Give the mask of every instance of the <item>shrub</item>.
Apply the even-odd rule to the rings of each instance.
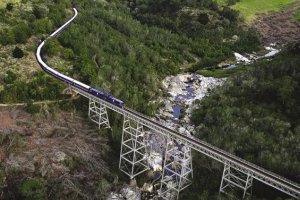
[[[15,38],[14,31],[10,29],[3,29],[5,30],[0,30],[0,35],[1,35],[0,39],[0,43],[3,45],[6,45],[15,43]]]
[[[31,101],[31,100],[27,102],[27,104],[25,108],[26,111],[31,114],[35,114],[39,112],[40,110],[40,106],[39,105],[35,105],[34,106],[33,101]]]
[[[7,75],[4,79],[4,83],[9,84],[13,83],[16,79],[17,77],[15,73],[10,70],[7,72]]]
[[[34,27],[34,32],[37,34],[44,34],[50,32],[52,29],[52,25],[51,21],[47,18],[43,18],[45,19],[40,19],[35,21],[33,25]]]
[[[18,47],[15,47],[14,51],[13,49],[13,57],[16,58],[22,58],[24,55],[23,50]]]
[[[49,12],[49,10],[46,6],[40,5],[35,5],[33,9],[33,13],[37,19],[39,19],[43,18],[47,16]]]
[[[13,3],[7,3],[6,8],[8,11],[12,11],[14,6]]]
[[[27,24],[25,23],[21,23],[19,24],[15,27],[13,31],[14,33],[15,41],[18,43],[26,43],[28,38],[29,38],[31,34],[31,30]]]
[[[45,200],[46,198],[46,189],[45,185],[46,185],[45,181],[43,179],[33,178],[31,179],[29,179],[22,182],[19,187],[19,191],[22,197],[26,200]]]
[[[45,45],[45,53],[48,55],[57,55],[59,53],[60,49],[60,45],[57,39],[51,39],[53,40],[49,40]]]

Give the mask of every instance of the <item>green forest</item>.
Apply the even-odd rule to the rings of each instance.
[[[59,37],[47,41],[43,53],[48,63],[58,59],[71,64],[70,69],[60,63],[54,66],[60,71],[94,87],[98,88],[124,101],[128,106],[152,117],[161,104],[152,102],[164,95],[161,85],[162,78],[184,72],[196,72],[203,69],[208,70],[223,61],[233,57],[232,52],[249,53],[260,49],[261,45],[257,32],[252,28],[245,26],[239,12],[227,6],[219,6],[214,0],[158,0],[154,1],[142,0],[55,0],[51,1],[41,0],[21,0],[21,7],[14,3],[8,4],[4,8],[0,8],[1,33],[0,42],[2,46],[14,46],[12,56],[16,59],[20,59],[30,52],[34,52],[39,42],[72,16],[72,7],[78,8],[79,14],[76,19]],[[242,70],[234,69],[224,86],[211,90],[209,96],[199,103],[192,116],[192,122],[197,127],[195,136],[234,154],[293,180],[299,183],[300,163],[299,143],[300,139],[300,67],[300,55],[299,44],[291,45],[272,61],[262,60]],[[19,80],[16,72],[9,70],[0,82],[3,86],[0,95],[0,103],[27,102],[67,98],[60,93],[67,86],[41,71],[32,73],[32,78]],[[193,162],[195,175],[193,185],[181,194],[181,199],[236,199],[232,196],[219,195],[218,190],[220,182],[223,166],[205,157],[195,153]],[[28,199],[46,199],[44,184],[35,179],[19,189],[24,198],[29,191]],[[281,199],[281,194],[255,182],[253,199]],[[115,135],[113,145],[118,146],[121,132],[118,127],[120,120],[114,115],[111,120]],[[25,190],[28,185],[36,185],[42,194],[37,193],[35,198],[31,191]],[[22,48],[30,40],[34,46],[27,49]],[[77,102],[76,109],[86,109]],[[238,40],[232,40],[236,35]]]
[[[196,136],[218,147],[265,168],[297,182],[300,181],[298,174],[300,173],[300,153],[299,149],[300,135],[300,119],[299,115],[300,111],[300,44],[298,43],[289,47],[272,61],[260,61],[247,70],[232,77],[223,86],[211,91],[211,94],[202,101],[196,105],[199,107],[193,111],[192,120],[197,127]]]

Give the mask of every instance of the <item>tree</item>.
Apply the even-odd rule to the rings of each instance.
[[[8,11],[12,11],[14,7],[14,4],[12,3],[7,3],[6,8]]]
[[[37,34],[44,34],[50,32],[52,29],[52,24],[50,20],[46,17],[47,18],[40,19],[35,21],[33,25],[34,25],[34,32]]]
[[[17,77],[15,73],[10,70],[7,72],[7,76],[4,78],[4,82],[7,84],[10,84],[14,82],[15,81]]]
[[[43,18],[47,16],[49,12],[49,10],[46,6],[42,5],[35,5],[33,9],[33,13],[37,19],[39,19]]]
[[[5,30],[0,30],[0,36],[1,34],[0,41],[0,42],[2,45],[6,45],[15,43],[15,38],[14,31],[11,29],[3,29]]]
[[[13,57],[16,58],[22,58],[24,55],[23,50],[18,47],[15,47],[14,51],[13,49]]]
[[[50,40],[46,43],[45,48],[45,52],[49,55],[57,55],[59,53],[60,49],[60,45],[57,39],[53,39],[51,40]]]
[[[19,24],[14,28],[13,33],[14,31],[15,41],[18,43],[26,43],[28,38],[29,38],[31,34],[31,30],[27,24],[23,22]]]

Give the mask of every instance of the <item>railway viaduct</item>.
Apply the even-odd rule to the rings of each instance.
[[[152,131],[167,138],[167,147],[165,153],[165,158],[163,168],[163,173],[160,181],[161,183],[159,196],[163,199],[170,199],[179,198],[179,193],[191,184],[193,176],[192,159],[191,151],[194,150],[211,158],[223,164],[224,168],[219,190],[221,192],[225,192],[230,188],[241,189],[243,198],[249,193],[254,179],[272,187],[296,199],[300,199],[300,185],[269,171],[209,144],[194,137],[181,134],[153,120],[148,117],[125,106],[121,107],[98,97],[73,84],[69,84],[70,88],[75,92],[89,99],[89,118],[101,128],[110,128],[110,124],[107,111],[109,109],[124,116],[119,166],[120,170],[130,177],[131,179],[150,169],[145,156],[144,131]],[[38,62],[42,68],[47,67],[40,54],[43,46],[48,39],[56,36],[66,28],[77,16],[77,11],[74,7],[74,16],[42,42],[37,49],[36,56]],[[52,69],[51,70],[57,73],[55,77],[62,81],[65,76]],[[180,144],[181,148],[173,144]],[[176,165],[176,170],[173,166]]]

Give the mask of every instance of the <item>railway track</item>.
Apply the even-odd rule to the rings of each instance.
[[[54,70],[48,66],[46,64],[42,59],[41,55],[41,50],[46,41],[50,38],[56,36],[60,33],[75,19],[78,14],[77,10],[73,8],[74,12],[74,16],[42,42],[37,49],[36,56],[38,62],[43,69],[52,76],[70,85],[71,88],[83,96],[98,102],[110,109],[141,123],[146,127],[166,136],[181,142],[195,150],[225,164],[227,164],[231,167],[247,174],[250,173],[253,178],[287,194],[297,199],[300,199],[300,186],[298,184],[249,162],[218,148],[210,144],[191,136],[191,137],[181,134],[155,121],[144,115],[125,106],[123,107],[118,106],[106,100],[100,98],[90,93],[89,90],[85,90],[83,86],[88,86],[78,81],[70,78]],[[74,81],[70,83],[70,79]]]

